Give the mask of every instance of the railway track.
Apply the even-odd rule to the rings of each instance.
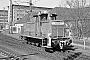
[[[44,51],[44,48],[42,48],[30,45],[24,44],[21,43],[21,42],[14,38],[4,35],[0,34],[0,42],[4,44],[14,48],[17,49],[21,49],[22,51],[22,48],[25,52],[30,53],[38,53],[38,55],[43,57],[46,58],[50,58],[52,60],[75,60],[86,59],[86,57],[88,57],[87,60],[90,60],[89,56],[84,55],[83,56],[81,52],[70,52],[72,51],[68,52],[64,52],[66,53],[60,52],[58,52],[58,51],[54,53],[48,53]]]
[[[8,49],[3,47],[0,45],[0,55],[3,57],[0,57],[0,60],[9,60],[13,58],[13,57],[17,57],[15,56],[19,54],[16,54],[12,51]]]
[[[0,54],[5,57],[13,56],[12,55],[12,54],[2,49],[0,49]]]

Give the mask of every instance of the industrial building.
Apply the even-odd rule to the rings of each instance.
[[[30,7],[29,6],[21,5],[16,5],[12,4],[12,9],[11,7],[12,10],[11,11],[9,10],[12,15],[13,16],[8,19],[12,18],[12,24],[13,26],[16,22],[29,13],[30,9]],[[49,11],[53,8],[41,7],[32,6],[32,10],[33,12],[37,12],[42,11],[40,12]],[[9,9],[10,9],[10,8],[9,7]]]
[[[7,28],[8,22],[8,10],[0,10],[0,29],[4,29]]]

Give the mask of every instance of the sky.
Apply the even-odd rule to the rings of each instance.
[[[36,6],[43,7],[52,7],[50,8],[58,6],[60,4],[62,4],[60,3],[64,0],[38,0],[40,1],[36,0],[32,0],[32,2],[39,1],[33,4]],[[5,7],[7,10],[7,6],[9,5],[10,0],[0,0],[0,9],[3,9]],[[14,2],[15,1],[19,1],[17,0],[12,0],[13,2],[15,4],[17,4],[17,3]],[[19,0],[22,1],[30,1],[28,0]],[[22,3],[24,4],[29,5],[27,3]],[[19,2],[18,3],[19,4],[23,4]]]
[[[53,8],[59,6],[57,5],[61,5],[64,6],[65,2],[65,0],[32,0],[32,2],[39,1],[33,4],[36,6],[41,7],[46,7]],[[4,8],[5,6],[6,10],[8,5],[9,7],[9,4],[10,0],[0,0],[0,10]],[[30,5],[26,3],[21,3],[19,2],[15,3],[14,1],[19,1],[17,0],[12,0],[14,4],[17,4],[24,5],[22,4],[26,5]],[[30,1],[28,0],[19,0],[22,1]],[[88,0],[87,0],[88,2],[90,1]]]

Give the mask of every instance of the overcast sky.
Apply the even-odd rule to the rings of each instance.
[[[60,5],[63,0],[39,0],[41,1],[36,0],[32,0],[33,2],[37,1],[39,1],[35,3],[37,4],[34,3],[35,6],[48,7],[55,7],[59,5],[59,3]],[[6,9],[9,4],[10,0],[0,0],[0,9],[3,9],[4,6]],[[27,0],[19,0],[22,1],[29,1]],[[12,0],[15,1],[19,1],[17,0]],[[17,2],[20,4],[22,3]],[[15,3],[14,1],[13,3]]]
[[[39,1],[38,0],[32,0],[33,2],[38,1],[38,2],[36,2],[36,4],[33,5],[38,6],[40,7],[41,6],[41,7],[55,7],[59,5],[64,5],[65,4],[65,0],[39,0]],[[9,5],[10,0],[0,0],[0,9],[3,9],[3,7],[7,8],[7,6]],[[29,0],[20,0],[20,1],[29,1]],[[18,0],[13,0],[13,3],[15,3],[14,1],[18,1]],[[22,4],[18,2],[18,4]],[[89,0],[87,0],[89,2]],[[17,3],[16,4],[17,4]]]

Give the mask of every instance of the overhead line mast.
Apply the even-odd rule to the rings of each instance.
[[[12,0],[10,0],[9,9],[9,18],[8,16],[9,22],[9,27],[12,26],[12,22],[13,18],[12,13]]]
[[[29,1],[30,9],[30,14],[32,11],[32,0]]]
[[[8,0],[10,1],[9,4],[8,16],[8,23],[9,33],[11,33],[10,27],[14,24],[12,24],[13,20],[13,15],[12,17],[13,13],[13,9],[12,11],[13,7],[12,4],[12,0]]]
[[[30,10],[29,13],[29,19],[30,21],[30,16],[32,12],[32,0],[29,1],[29,7],[30,5],[29,10]]]

